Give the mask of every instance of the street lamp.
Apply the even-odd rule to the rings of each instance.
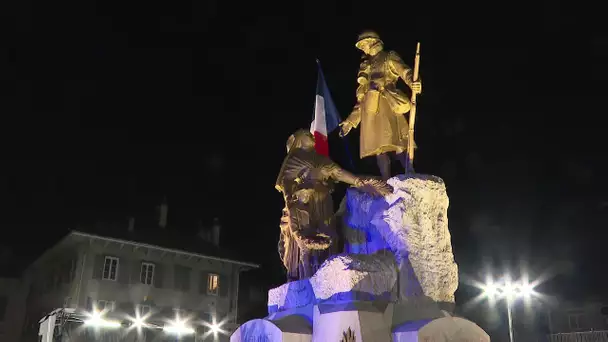
[[[220,325],[216,323],[212,323],[210,326],[210,330],[215,334],[221,332],[221,327]]]
[[[222,320],[218,322],[216,317],[212,315],[210,323],[208,322],[202,321],[203,325],[207,327],[208,331],[204,334],[204,338],[205,338],[211,335],[213,336],[213,340],[216,341],[218,340],[218,335],[221,334],[227,335],[229,333],[222,328],[225,323],[227,318],[225,318]]]
[[[177,335],[179,336],[184,335],[194,334],[195,330],[191,327],[187,325],[185,321],[182,321],[178,319],[174,321],[170,322],[170,324],[164,326],[163,329],[166,333]]]
[[[492,300],[504,298],[507,305],[507,310],[510,342],[514,341],[513,335],[512,318],[512,305],[515,300],[519,298],[529,299],[531,296],[535,295],[534,286],[524,281],[517,283],[511,282],[510,278],[506,277],[504,282],[496,284],[490,281],[483,287],[483,292],[484,296]]]
[[[121,326],[121,323],[117,321],[108,320],[103,317],[103,312],[100,312],[95,309],[93,312],[88,314],[89,318],[83,321],[86,326],[91,326],[97,328],[117,328]]]

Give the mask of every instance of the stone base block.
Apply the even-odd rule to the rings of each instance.
[[[392,255],[338,254],[327,259],[310,280],[317,304],[325,302],[361,300],[371,301],[380,300],[396,300],[397,268]]]
[[[330,341],[390,341],[391,337],[390,324],[386,324],[386,304],[382,304],[371,302],[352,302],[340,304],[335,303],[330,305],[322,305],[315,306],[313,324],[313,342]]]
[[[457,317],[449,316],[432,320],[424,320],[408,322],[399,326],[394,328],[392,335],[392,342],[424,342],[428,341],[439,342],[490,342],[490,337],[486,332],[474,323],[465,319]]]
[[[273,322],[263,319],[257,319],[249,321],[242,325],[231,335],[230,340],[232,342],[312,342],[312,334],[310,326],[306,321],[301,321],[296,315],[289,318]]]
[[[400,305],[384,302],[352,301],[348,302],[315,305],[313,309],[312,321],[305,316],[294,314],[290,314],[272,319],[258,319],[247,322],[238,328],[231,337],[230,342],[242,342],[257,341],[272,342],[276,341],[303,342],[324,342],[328,341],[343,342],[374,342],[378,341],[409,342],[489,342],[490,338],[481,328],[474,323],[462,318],[449,316],[445,311],[426,312],[436,317],[413,320],[407,320],[421,314],[413,311],[409,316],[403,316],[406,311]]]
[[[309,279],[302,279],[304,280],[295,281],[284,284],[276,288],[269,290],[268,295],[268,309],[269,315],[280,311],[312,305],[315,303],[315,296]]]

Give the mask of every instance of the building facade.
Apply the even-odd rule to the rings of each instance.
[[[207,254],[166,247],[130,239],[96,235],[79,231],[72,231],[53,247],[47,251],[26,270],[24,280],[31,285],[25,304],[25,315],[22,341],[36,341],[39,327],[39,319],[56,308],[69,308],[86,313],[100,312],[127,327],[134,317],[145,317],[146,323],[156,328],[144,328],[144,340],[162,340],[162,327],[175,319],[184,321],[196,331],[196,341],[202,341],[211,334],[210,327],[214,322],[226,334],[217,334],[220,341],[227,340],[229,335],[237,327],[239,275],[243,271],[257,267],[257,265]],[[79,329],[80,333],[86,335],[86,329]],[[73,331],[71,340],[76,340]],[[87,340],[85,335],[79,340]],[[128,340],[121,331],[124,340]]]
[[[550,342],[586,341],[601,342],[608,342],[608,303],[600,301],[588,301],[586,302],[562,302],[557,306],[549,310],[547,315],[549,323],[550,337]]]

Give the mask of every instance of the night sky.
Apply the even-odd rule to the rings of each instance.
[[[607,286],[606,272],[594,272],[605,266],[608,231],[608,210],[605,124],[608,65],[608,38],[602,11],[583,1],[508,2],[354,1],[261,2],[207,1],[47,1],[25,0],[2,3],[0,24],[11,40],[1,46],[0,95],[1,110],[0,209],[1,243],[12,247],[14,253],[31,257],[77,224],[98,220],[119,221],[134,213],[153,213],[165,195],[169,204],[169,225],[189,238],[200,220],[209,223],[218,216],[223,225],[222,244],[238,251],[245,260],[262,263],[263,286],[273,286],[285,281],[276,249],[283,199],[273,186],[285,151],[285,140],[296,129],[310,126],[317,77],[315,59],[319,58],[340,114],[345,118],[353,107],[360,53],[353,45],[362,29],[377,30],[388,49],[395,50],[411,65],[417,40],[422,44],[421,76],[424,82],[417,115],[417,172],[441,176],[447,184],[450,206],[449,216],[454,252],[463,278],[481,278],[487,268],[498,274],[508,269],[517,276],[521,265],[528,265],[532,278],[545,272],[553,275],[545,290],[569,297],[590,295]],[[375,160],[358,160],[358,128],[348,136],[356,173],[375,172]],[[345,166],[348,158],[335,131],[330,138],[333,158]]]

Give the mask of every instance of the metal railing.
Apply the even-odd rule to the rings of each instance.
[[[608,331],[603,330],[601,331],[594,331],[578,332],[564,333],[552,334],[548,336],[550,342],[608,342]]]

